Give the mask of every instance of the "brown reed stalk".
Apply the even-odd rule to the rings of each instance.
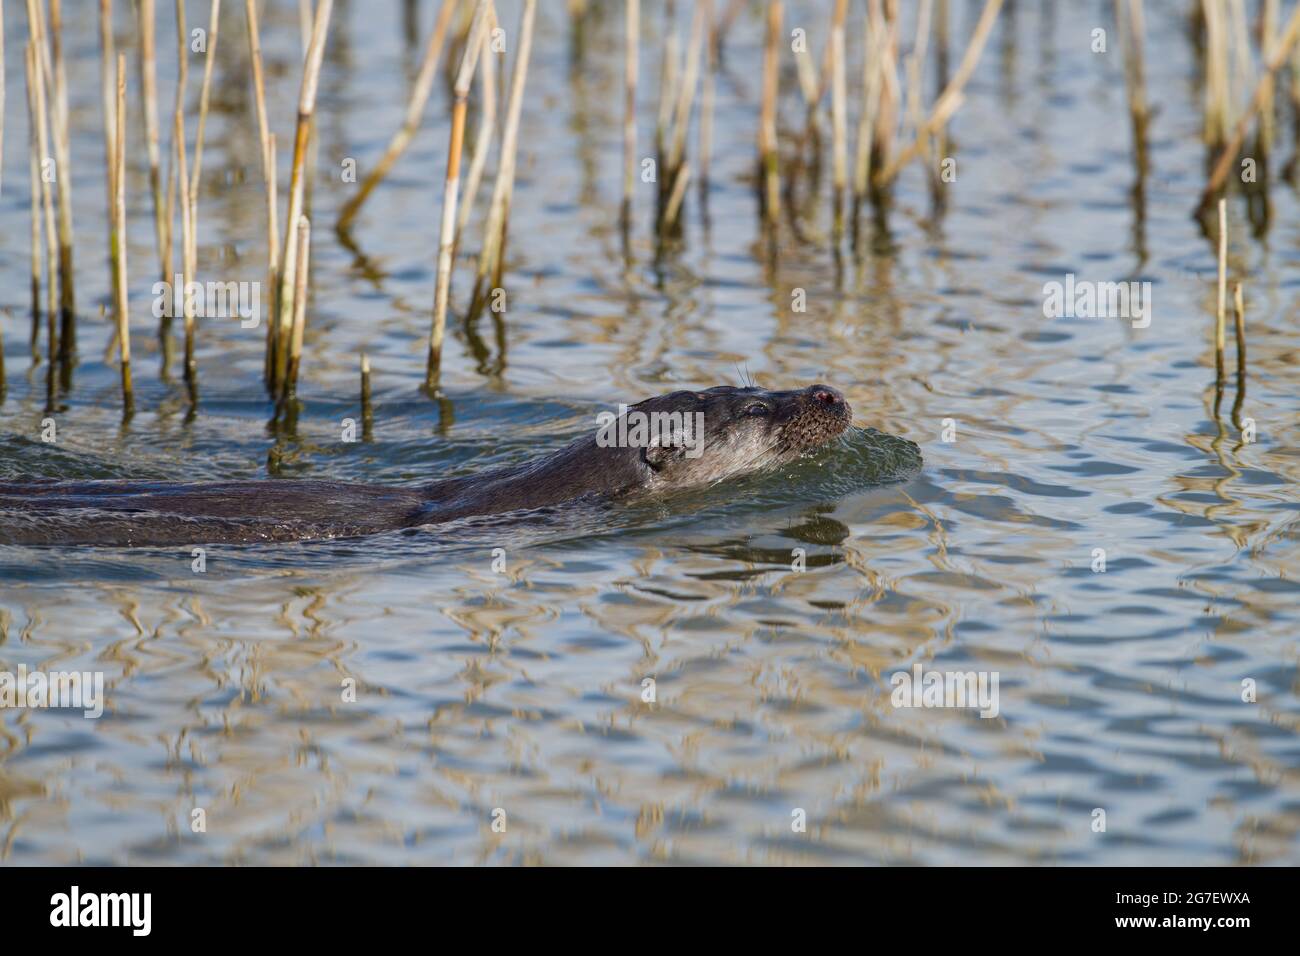
[[[530,59],[536,0],[525,0],[518,32],[519,40],[507,104],[496,177],[484,232],[484,239],[477,264],[474,294],[465,320],[472,323],[481,312],[486,302],[489,281],[499,288],[503,277],[508,214],[515,172],[519,124]]]
[[[287,370],[286,364],[288,347],[287,335],[291,332],[296,284],[296,238],[289,224],[297,223],[303,213],[308,141],[314,110],[319,76],[334,0],[319,0],[305,59],[299,99],[288,207],[277,302],[279,313],[280,352],[277,357],[277,377],[282,382]]]
[[[32,44],[29,40],[24,49],[24,55],[28,114],[31,232],[31,274],[30,278],[32,309],[31,353],[34,361],[39,359],[39,332],[41,313],[42,246],[43,242],[41,214],[41,167],[37,131],[39,114],[35,96],[36,90],[34,55]]]
[[[363,440],[370,441],[372,437],[373,415],[370,360],[367,354],[363,352],[360,358],[360,391],[363,433]]]
[[[195,264],[192,258],[194,224],[191,217],[193,206],[189,192],[189,179],[187,149],[185,140],[183,107],[178,107],[174,113],[173,130],[173,140],[176,152],[175,162],[177,171],[176,181],[179,192],[178,203],[180,209],[181,231],[181,294],[184,329],[184,377],[191,390],[191,396],[196,383],[195,337],[194,332],[195,319],[192,298],[188,292],[195,273]]]
[[[1230,98],[1228,68],[1228,32],[1222,16],[1223,10],[1220,0],[1202,0],[1202,9],[1205,28],[1205,73],[1204,136],[1207,143],[1212,146],[1221,145],[1227,133]]]
[[[114,250],[114,283],[115,307],[121,364],[121,377],[124,413],[129,415],[133,408],[133,393],[131,371],[131,353],[127,275],[126,208],[125,196],[126,64],[125,54],[117,54],[117,63],[113,171],[110,177],[115,192],[112,210],[114,223],[113,234],[117,239]]]
[[[806,42],[793,52],[796,68],[796,76],[804,101],[807,112],[807,122],[810,139],[820,135],[820,115],[817,110],[821,97],[820,77]]]
[[[892,153],[898,130],[900,91],[898,77],[898,57],[900,28],[900,19],[896,0],[883,0],[883,11],[878,0],[871,0],[869,13],[878,20],[878,29],[881,39],[881,72],[882,82],[876,114],[876,126],[873,136],[873,164],[878,168],[886,165]]]
[[[177,141],[178,126],[173,120],[171,124],[172,139],[165,195],[165,210],[164,214],[166,238],[163,254],[164,282],[174,283],[177,275],[185,272],[185,241],[182,235],[182,244],[180,273],[174,273],[173,246],[178,186],[177,161],[184,143]],[[177,35],[177,79],[172,114],[174,119],[178,113],[182,118],[179,130],[183,137],[183,115],[186,89],[188,82],[188,37],[184,0],[175,0],[175,14]],[[160,322],[160,342],[162,353],[162,366],[164,378],[170,365],[171,355],[171,327],[172,317],[165,309]]]
[[[846,91],[844,22],[847,0],[837,0],[829,41],[831,82],[832,146],[832,236],[837,248],[843,236],[843,205],[847,174]]]
[[[1257,84],[1248,107],[1239,118],[1232,135],[1220,153],[1197,207],[1197,216],[1209,207],[1210,201],[1226,180],[1227,174],[1244,143],[1251,121],[1262,108],[1272,82],[1272,77],[1286,60],[1300,37],[1300,6],[1296,6],[1282,36],[1274,47],[1263,74]]]
[[[267,268],[266,351],[264,373],[265,382],[272,395],[276,393],[278,384],[276,377],[276,352],[278,344],[276,303],[279,244],[279,234],[277,213],[275,136],[270,133],[265,100],[265,86],[256,0],[245,0],[245,14],[261,160],[267,199]]]
[[[53,53],[53,96],[51,104],[51,122],[57,166],[58,230],[61,324],[61,352],[69,361],[75,349],[75,310],[70,145],[66,74],[62,45],[61,0],[50,0],[50,40]]]
[[[676,224],[685,195],[690,176],[690,162],[683,160],[678,167],[672,190],[665,206],[663,218],[660,224],[660,232],[665,233]]]
[[[1259,24],[1261,55],[1265,64],[1271,59],[1276,40],[1279,13],[1277,0],[1264,0],[1261,10]],[[1272,75],[1265,73],[1267,82],[1264,99],[1261,110],[1260,141],[1265,151],[1271,149],[1274,137],[1274,79]]]
[[[1130,115],[1133,123],[1136,140],[1140,143],[1148,120],[1148,110],[1145,93],[1144,38],[1144,20],[1142,0],[1115,0],[1115,15],[1124,55],[1126,83]]]
[[[620,222],[626,249],[631,223],[637,161],[636,152],[636,95],[638,74],[639,32],[640,7],[639,0],[626,0],[625,15],[624,123],[623,127],[624,157],[623,195]]]
[[[174,279],[170,274],[171,258],[169,224],[166,220],[162,191],[159,124],[157,103],[155,7],[154,0],[139,0],[138,17],[140,78],[149,168],[149,179],[154,215],[154,228],[161,280],[169,283]]]
[[[295,396],[297,390],[304,333],[310,259],[310,222],[306,216],[301,216],[298,221],[295,238],[296,248],[296,264],[293,321],[288,370],[283,388],[282,399],[287,402]]]
[[[676,26],[676,0],[666,0],[661,57],[659,95],[654,137],[656,197],[655,215],[656,221],[661,217],[667,192],[670,187],[667,154],[673,108],[677,97],[678,40]]]
[[[482,178],[496,125],[496,70],[491,58],[491,31],[496,25],[495,9],[490,7],[488,28],[483,32],[480,56],[484,62],[478,73],[480,80],[480,98],[479,121],[464,191],[464,202],[459,205],[453,244],[453,261],[472,211]]]
[[[1219,234],[1218,239],[1218,277],[1215,337],[1215,347],[1217,376],[1220,381],[1223,377],[1224,363],[1226,313],[1226,299],[1227,233],[1226,200],[1220,199],[1218,205]]]
[[[433,320],[426,369],[426,386],[431,393],[436,389],[440,368],[452,263],[452,249],[454,242],[461,158],[469,93],[478,59],[483,49],[483,40],[487,26],[490,0],[477,0],[471,31],[464,50],[454,89],[454,101],[444,187]]]
[[[420,68],[412,88],[402,124],[393,136],[380,160],[363,180],[355,192],[342,207],[336,225],[339,231],[346,232],[360,208],[377,185],[384,179],[401,155],[405,152],[417,131],[437,73],[438,62],[450,20],[457,5],[456,0],[443,0],[442,4],[424,52]]]
[[[1228,6],[1231,23],[1232,39],[1230,44],[1235,75],[1234,84],[1232,88],[1233,94],[1228,103],[1234,111],[1237,107],[1237,99],[1248,89],[1252,87],[1252,58],[1246,14],[1243,0],[1228,0]],[[1235,114],[1230,114],[1230,124],[1235,121]]]
[[[203,150],[207,117],[209,105],[211,80],[217,43],[220,7],[220,0],[211,0],[210,15],[208,30],[204,68],[200,91],[199,112],[198,116],[190,192],[192,229],[191,239],[196,242],[197,226],[197,206],[201,176]]]
[[[1247,362],[1245,330],[1245,318],[1242,283],[1238,282],[1234,287],[1235,338],[1236,338],[1238,384],[1239,391],[1243,388]]]
[[[916,139],[905,148],[897,153],[885,167],[877,171],[873,178],[874,185],[883,186],[893,180],[905,165],[921,151],[921,137],[932,134],[949,120],[962,103],[964,95],[962,91],[977,66],[987,40],[1002,5],[1002,0],[987,0],[957,70],[948,84],[932,106],[930,114],[916,131]]]
[[[677,89],[677,98],[672,116],[671,135],[668,155],[670,172],[675,173],[677,166],[682,162],[690,119],[697,88],[704,35],[704,5],[698,5],[694,13],[686,52],[684,72]]]
[[[872,145],[881,78],[880,59],[880,38],[875,19],[869,16],[865,19],[862,88],[862,104],[860,108],[858,125],[852,203],[854,212],[855,240],[857,231],[858,209],[866,197],[872,168]]]
[[[678,218],[685,194],[685,185],[690,176],[685,161],[685,146],[699,78],[700,66],[705,38],[705,8],[702,4],[695,7],[685,56],[684,71],[676,89],[677,97],[672,111],[666,163],[661,172],[671,186],[662,210],[659,226],[661,233],[678,229]]]
[[[268,284],[268,299],[266,313],[266,327],[267,343],[265,377],[268,389],[274,396],[278,385],[277,373],[279,348],[278,319],[278,245],[279,241],[277,177],[276,173],[277,155],[277,139],[275,134],[268,134],[265,150],[266,161],[269,172],[265,180],[267,204]]]
[[[45,173],[45,164],[50,158],[47,104],[44,71],[37,66],[34,71],[37,120],[36,124],[41,170],[40,176],[46,252],[46,290],[47,302],[46,311],[49,353],[49,359],[52,365],[58,354],[58,333],[56,329],[56,317],[57,313],[55,293],[56,281],[60,264],[56,234],[53,197],[50,182]],[[35,47],[32,52],[34,67],[39,54]],[[55,168],[57,177],[57,160]]]
[[[701,111],[698,133],[699,168],[700,174],[697,180],[702,206],[706,200],[713,139],[713,123],[715,107],[715,78],[717,67],[717,46],[716,35],[717,25],[714,17],[713,0],[701,0],[707,27],[706,31],[705,64],[702,80]]]
[[[907,119],[913,130],[919,130],[923,118],[922,112],[923,69],[928,49],[932,4],[932,0],[921,0],[918,10],[916,25],[916,32],[911,53],[906,57],[904,65],[907,83]],[[925,134],[919,134],[918,139],[923,157],[929,158],[929,137]]]
[[[114,177],[116,173],[116,79],[114,75],[114,67],[116,60],[112,27],[112,0],[100,0],[99,17],[101,56],[101,71],[100,76],[103,104],[107,197],[107,207],[110,213],[106,218],[108,238],[109,263],[112,292],[112,301],[116,304],[118,273],[116,266],[118,235],[116,231],[116,219],[113,214],[116,192]]]
[[[762,95],[758,133],[758,146],[762,211],[769,230],[775,230],[780,216],[780,186],[776,118],[779,76],[778,45],[781,39],[783,12],[783,0],[769,0],[767,11],[762,80]]]

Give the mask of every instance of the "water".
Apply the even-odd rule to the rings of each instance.
[[[862,431],[804,468],[654,507],[519,524],[484,522],[335,543],[209,549],[199,574],[190,549],[0,549],[0,668],[103,671],[108,710],[95,722],[61,710],[0,714],[0,859],[9,864],[106,863],[1297,863],[1300,822],[1297,669],[1300,432],[1295,402],[1297,197],[1284,182],[1273,186],[1270,228],[1252,233],[1241,197],[1230,201],[1230,277],[1245,282],[1250,369],[1241,402],[1231,379],[1216,415],[1213,348],[1215,249],[1189,215],[1203,181],[1198,70],[1180,6],[1149,4],[1150,171],[1138,195],[1119,52],[1091,53],[1091,29],[1111,25],[1110,4],[1019,5],[1004,11],[951,131],[958,173],[936,218],[919,167],[906,171],[860,265],[786,236],[775,268],[763,261],[751,184],[762,28],[751,11],[737,17],[720,74],[707,229],[692,191],[683,247],[655,264],[649,186],[639,187],[634,268],[624,268],[616,223],[621,164],[621,14],[594,15],[579,59],[562,4],[540,4],[513,208],[503,337],[486,317],[471,342],[453,321],[441,404],[421,396],[449,107],[440,85],[412,148],[363,210],[348,250],[327,226],[354,187],[338,178],[347,157],[365,171],[398,124],[433,9],[420,4],[417,35],[404,36],[401,7],[339,1],[321,84],[311,304],[297,435],[274,434],[260,387],[263,331],[209,321],[199,331],[200,409],[191,418],[181,385],[160,382],[150,306],[155,257],[142,141],[129,140],[129,243],[138,414],[123,426],[108,345],[97,29],[89,12],[68,21],[81,362],[56,414],[45,412],[45,368],[27,357],[27,210],[21,15],[11,13],[6,48],[10,89],[0,251],[9,391],[0,412],[0,475],[204,479],[288,476],[410,483],[510,462],[559,446],[617,401],[753,377],[776,388],[827,380],[847,393],[858,424],[919,442],[925,470],[906,481],[877,483]],[[224,5],[200,210],[200,277],[260,280],[265,225],[240,4]],[[1043,283],[1079,279],[1151,281],[1152,321],[1043,317]],[[999,713],[892,706],[891,674],[924,668],[998,675]],[[262,29],[284,189],[300,52],[295,5],[270,3]],[[650,154],[662,16],[645,5],[639,151]],[[356,370],[360,350],[373,356],[376,400],[373,442],[342,443],[342,419],[359,419]],[[160,103],[170,103],[174,72],[170,10],[159,11]],[[785,21],[824,43],[826,12],[794,4]],[[802,124],[793,73],[783,78],[783,131]],[[954,3],[951,35],[968,36],[978,7]],[[855,78],[862,13],[854,3],[848,33]],[[129,17],[119,9],[118,46],[135,57]],[[463,308],[469,264],[462,261],[451,300]],[[501,3],[501,23],[513,34],[518,6]],[[57,443],[40,441],[45,417],[56,419]],[[1294,149],[1288,117],[1278,160]]]

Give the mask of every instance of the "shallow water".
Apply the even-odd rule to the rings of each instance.
[[[421,3],[416,36],[405,35],[401,6],[339,1],[321,85],[311,303],[297,434],[273,433],[260,384],[263,331],[210,321],[199,330],[200,409],[189,417],[183,387],[160,381],[149,305],[155,258],[142,142],[129,142],[129,244],[138,413],[123,426],[108,341],[97,32],[90,15],[68,22],[81,361],[56,413],[57,442],[42,442],[47,370],[28,358],[27,208],[21,16],[10,15],[1,260],[8,393],[0,410],[0,481],[19,475],[201,479],[289,476],[409,483],[520,460],[571,439],[600,408],[667,390],[754,378],[776,388],[826,380],[846,392],[858,423],[919,442],[925,470],[904,482],[876,483],[860,434],[795,470],[653,507],[304,545],[208,549],[201,574],[190,550],[0,548],[0,668],[103,671],[108,704],[98,721],[49,709],[0,712],[0,860],[6,863],[1172,863],[1300,863],[1300,760],[1297,661],[1300,435],[1296,412],[1297,194],[1276,183],[1268,230],[1250,231],[1243,198],[1231,199],[1230,274],[1246,284],[1249,363],[1245,394],[1230,385],[1215,412],[1215,250],[1189,215],[1203,180],[1198,70],[1181,7],[1148,4],[1151,168],[1138,192],[1120,56],[1089,51],[1092,28],[1110,25],[1110,4],[1016,5],[1005,10],[951,130],[958,174],[936,216],[919,167],[904,174],[860,264],[786,235],[775,267],[764,262],[751,186],[761,28],[751,11],[736,19],[720,76],[707,224],[692,190],[683,245],[655,263],[649,185],[638,196],[634,267],[625,269],[616,226],[621,171],[621,14],[594,15],[578,51],[562,3],[541,3],[511,222],[504,335],[485,317],[472,341],[453,323],[440,404],[421,396],[449,108],[440,86],[414,146],[364,209],[347,249],[326,225],[354,186],[338,181],[342,161],[373,162],[397,123],[433,10]],[[205,162],[199,274],[223,280],[260,280],[265,225],[240,4],[225,4]],[[1071,274],[1094,281],[1150,280],[1153,321],[1043,317],[1043,285]],[[890,676],[915,666],[998,675],[998,713],[892,706]],[[295,5],[271,3],[262,28],[284,188],[299,55]],[[645,4],[639,150],[651,152],[661,10]],[[363,349],[376,367],[373,441],[342,443],[342,419],[359,419],[355,367]],[[160,103],[172,97],[171,11],[160,10]],[[786,20],[824,43],[825,12],[795,3]],[[784,79],[783,125],[792,135],[803,117],[792,71]],[[951,35],[968,36],[979,6],[954,2]],[[119,9],[117,44],[134,56],[129,18]],[[453,310],[466,300],[468,260],[452,287]],[[854,3],[848,36],[855,62],[862,12]],[[500,3],[502,23],[513,32],[518,6]],[[207,832],[190,831],[194,808],[206,810]],[[1294,151],[1288,115],[1279,158]]]

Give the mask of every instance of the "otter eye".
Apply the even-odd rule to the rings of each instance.
[[[744,414],[760,416],[769,414],[769,409],[767,405],[761,402],[756,402],[745,407]]]

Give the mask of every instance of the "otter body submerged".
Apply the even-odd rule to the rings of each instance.
[[[657,436],[638,444],[608,442],[615,429],[581,438],[556,451],[520,465],[409,487],[308,480],[273,480],[194,483],[155,481],[44,481],[0,483],[0,543],[159,546],[212,543],[247,543],[352,537],[479,516],[545,508],[583,499],[615,500],[639,494],[656,495],[699,486],[780,465],[830,441],[849,426],[852,410],[839,392],[822,384],[799,390],[781,391],[721,386],[702,391],[677,391],[629,406],[616,423],[621,437],[628,418],[662,416],[699,423],[683,444]]]

